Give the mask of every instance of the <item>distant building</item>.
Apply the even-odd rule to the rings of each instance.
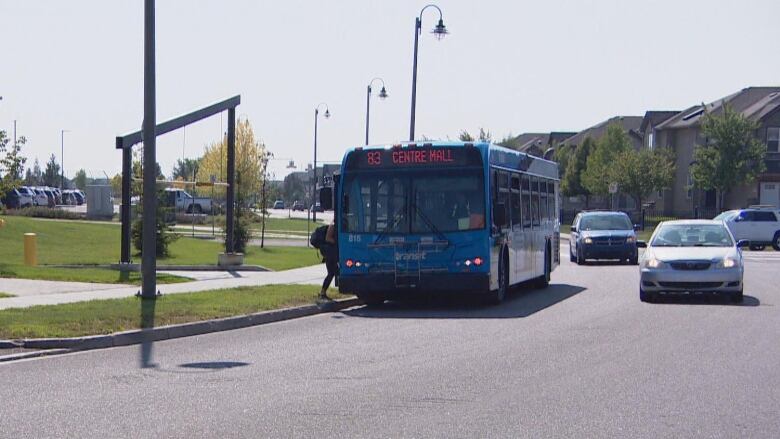
[[[766,145],[765,163],[767,170],[753,183],[733,188],[727,193],[724,202],[724,209],[740,208],[753,204],[768,204],[780,207],[780,87],[749,87],[705,105],[695,105],[669,118],[645,131],[645,142],[648,148],[667,147],[675,153],[676,170],[673,186],[659,194],[656,209],[661,209],[664,214],[680,216],[689,215],[695,210],[699,210],[701,216],[712,216],[716,207],[716,195],[714,190],[705,190],[695,187],[690,170],[695,149],[706,142],[701,133],[701,120],[705,112],[717,115],[723,113],[723,106],[727,104],[745,117],[758,123],[758,128],[755,133],[756,138]]]

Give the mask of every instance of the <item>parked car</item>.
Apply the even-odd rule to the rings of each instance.
[[[33,199],[33,206],[48,206],[48,199],[45,194],[41,189],[28,187],[24,187],[21,189],[26,189],[31,195]]]
[[[755,206],[747,209],[731,210],[721,214],[714,218],[724,222],[736,240],[748,240],[750,250],[764,250],[765,246],[770,245],[777,251],[780,251],[780,210],[773,206]]]
[[[11,189],[0,199],[0,203],[7,208],[12,209],[18,209],[24,207],[22,203],[22,196],[17,189]]]
[[[638,246],[647,248],[642,257],[640,272],[640,300],[644,302],[653,302],[660,293],[675,294],[716,293],[729,295],[733,302],[741,302],[743,298],[743,260],[741,248],[749,243],[745,240],[737,241],[721,220],[678,220],[659,223],[648,243],[638,242]]]
[[[19,193],[20,197],[20,203],[22,208],[30,207],[34,207],[34,197],[31,191],[25,188],[19,187],[21,188],[17,188],[17,192]]]
[[[315,212],[323,212],[323,210],[319,202],[316,202],[316,203],[310,206],[310,211]]]
[[[194,213],[198,214],[206,212],[211,212],[212,206],[212,200],[209,198],[198,198],[194,197],[182,189],[174,188],[166,188],[166,194],[169,196],[166,202],[169,207],[174,207],[179,211],[183,211],[187,213]]]
[[[56,207],[56,197],[54,193],[51,189],[47,188],[42,188],[43,193],[47,196],[47,200],[48,202],[47,206],[51,208]]]
[[[77,205],[78,203],[76,196],[71,192],[67,190],[63,190],[65,191],[62,191],[61,200],[61,204],[64,205]]]
[[[571,226],[570,235],[570,260],[580,265],[584,264],[588,259],[608,259],[625,261],[633,265],[638,264],[638,250],[636,244],[637,240],[635,231],[638,227],[633,225],[628,215],[622,212],[602,211],[587,211],[578,213]]]
[[[81,192],[74,190],[67,190],[67,193],[70,194],[70,195],[74,202],[73,204],[76,205],[83,205],[85,201],[85,198]]]
[[[284,209],[285,207],[284,201],[282,200],[276,200],[273,205],[273,209]]]
[[[292,210],[295,211],[305,211],[303,203],[299,201],[295,201],[292,206]]]

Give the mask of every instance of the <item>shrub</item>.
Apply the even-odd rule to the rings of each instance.
[[[156,255],[159,257],[165,257],[169,255],[169,245],[173,242],[177,240],[179,236],[171,232],[165,217],[170,213],[170,209],[165,207],[163,203],[165,194],[161,192],[158,195],[158,200],[155,218],[156,236]],[[142,202],[138,204],[139,218],[135,220],[132,226],[131,232],[133,244],[137,251],[140,253],[143,247],[143,219]]]

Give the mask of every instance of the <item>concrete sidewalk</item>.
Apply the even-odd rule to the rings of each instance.
[[[0,291],[19,296],[10,298],[0,299],[0,309],[21,308],[39,305],[48,305],[102,299],[133,297],[139,290],[140,286],[46,281],[0,278]],[[278,272],[197,272],[169,271],[161,272],[198,279],[191,282],[174,284],[158,285],[158,290],[163,294],[176,294],[244,286],[256,286],[276,284],[320,284],[326,275],[326,270],[324,264]]]

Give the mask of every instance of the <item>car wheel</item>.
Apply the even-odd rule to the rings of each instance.
[[[743,301],[744,296],[743,294],[743,290],[738,291],[740,292],[734,293],[732,294],[730,298],[732,303],[742,303]]]
[[[582,252],[581,248],[578,247],[577,250],[576,261],[577,265],[583,265],[587,262],[586,261]]]
[[[197,214],[201,214],[202,212],[202,207],[199,205],[195,205],[194,208],[195,213]]]
[[[640,301],[642,302],[651,303],[655,302],[655,296],[653,293],[649,293],[640,288],[639,297],[640,295]]]
[[[570,262],[576,262],[576,259],[573,253],[572,247],[570,245]]]
[[[638,255],[636,255],[629,258],[629,265],[638,265]]]
[[[780,231],[779,231],[775,233],[772,244],[773,249],[777,251],[780,251]]]
[[[507,262],[503,252],[499,262],[498,271],[498,288],[495,290],[490,292],[489,301],[491,304],[496,305],[500,304],[506,297],[509,286],[509,279]]]

